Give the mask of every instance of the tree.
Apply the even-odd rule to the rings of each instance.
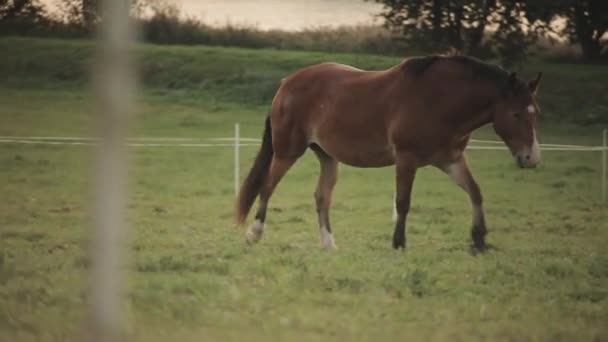
[[[521,62],[525,59],[527,53],[527,49],[538,37],[535,33],[534,24],[538,20],[526,15],[527,11],[527,3],[523,1],[501,1],[497,7],[497,11],[495,15],[495,23],[496,27],[489,40],[494,47],[496,54],[500,56],[502,63],[506,66]]]
[[[544,25],[542,29],[548,31],[567,37],[571,43],[580,45],[584,60],[589,61],[596,61],[603,58],[608,58],[608,1],[604,0],[528,0],[529,3],[527,15],[539,19]]]
[[[59,0],[59,6],[63,21],[88,30],[92,30],[101,19],[98,8],[100,0]],[[133,15],[138,15],[147,7],[151,6],[158,1],[150,0],[130,0],[130,7]]]
[[[608,57],[608,37],[605,36],[608,30],[608,1],[604,0],[569,0],[561,2],[565,3],[557,9],[556,14],[566,17],[568,19],[562,32],[568,35],[571,41],[580,44],[584,59],[588,61],[594,61]]]
[[[385,20],[385,24],[388,28],[400,32],[408,42],[425,49],[438,50],[444,50],[452,48],[465,53],[482,57],[493,55],[500,56],[504,64],[511,64],[519,62],[525,57],[527,48],[537,35],[526,33],[526,29],[535,28],[531,33],[537,33],[536,28],[541,17],[540,9],[537,16],[527,16],[528,1],[524,0],[373,0],[384,5],[384,12],[380,14]]]
[[[33,22],[37,22],[43,20],[45,17],[45,12],[44,7],[40,4],[38,0],[0,0],[0,21],[19,20]]]
[[[34,32],[39,32],[45,28],[49,22],[46,17],[46,12],[44,6],[37,0],[0,0],[0,35],[12,35],[16,34],[23,35],[30,34]]]
[[[490,14],[495,8],[496,0],[374,0],[384,5],[385,10],[381,15],[385,20],[385,25],[389,28],[400,32],[407,41],[424,48],[445,49],[451,47],[471,53],[477,52],[481,45],[484,31],[491,18]]]
[[[83,23],[85,27],[92,27],[95,22],[97,21],[98,17],[98,0],[82,0],[81,8]]]
[[[62,20],[77,27],[88,29],[92,29],[97,21],[99,20],[97,8],[97,0],[59,0],[59,9],[62,16]]]

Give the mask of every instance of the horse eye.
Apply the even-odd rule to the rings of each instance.
[[[518,119],[520,119],[522,115],[521,112],[517,112],[513,115]]]

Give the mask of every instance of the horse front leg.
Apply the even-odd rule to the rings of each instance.
[[[473,218],[473,222],[471,234],[474,248],[479,251],[483,251],[486,249],[485,238],[487,231],[484,212],[482,203],[483,199],[478,185],[474,179],[470,171],[464,156],[461,156],[459,159],[441,168],[445,172],[450,176],[452,180],[464,190],[469,195],[472,207]]]
[[[410,200],[411,192],[417,168],[416,158],[410,153],[400,152],[402,153],[396,153],[396,187],[395,206],[397,214],[393,239],[393,249],[405,248],[406,244],[406,220],[410,205]]]

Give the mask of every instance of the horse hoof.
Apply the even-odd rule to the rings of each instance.
[[[327,250],[336,250],[339,248],[334,244],[326,244],[322,243],[321,246],[322,249]]]
[[[404,250],[406,246],[405,241],[393,241],[392,248],[398,250],[398,249],[402,249]]]
[[[338,249],[336,245],[332,240],[330,243],[326,242],[321,242],[321,248],[327,250],[336,250]]]
[[[472,247],[476,252],[481,253],[485,252],[487,249],[487,247],[485,243],[479,243],[475,242]]]
[[[321,241],[321,248],[330,251],[334,251],[338,249],[338,245],[337,247],[336,244],[333,240],[331,242]]]
[[[472,247],[478,252],[483,252],[487,249],[485,241],[485,234],[486,233],[482,232],[473,231],[472,235],[473,245]]]
[[[256,220],[248,230],[246,234],[246,239],[247,243],[251,245],[256,243],[262,238],[264,229],[264,225],[261,221],[257,220]]]
[[[476,239],[474,240],[472,246],[471,244],[472,253],[473,255],[480,254],[486,252],[488,248],[483,238],[480,240]]]
[[[321,240],[320,244],[322,249],[332,250],[336,250],[337,248],[335,241],[332,234],[330,233],[325,233],[321,235]]]

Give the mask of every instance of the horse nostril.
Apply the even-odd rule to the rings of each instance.
[[[530,160],[530,155],[526,155],[525,159],[528,160]]]

